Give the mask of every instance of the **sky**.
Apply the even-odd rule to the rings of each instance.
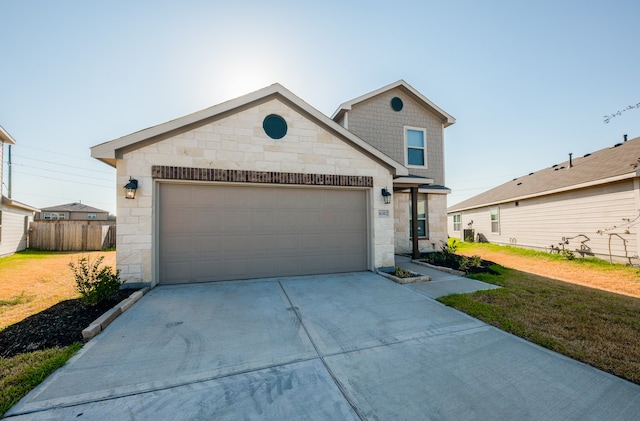
[[[12,199],[40,208],[79,201],[115,214],[116,195],[125,193],[123,187],[115,185],[115,169],[90,157],[90,147],[207,108],[277,82],[329,117],[341,103],[403,79],[457,120],[445,130],[445,183],[452,191],[447,200],[450,206],[519,176],[568,160],[618,143],[626,133],[631,138],[640,137],[640,4],[637,0],[581,1],[566,0],[406,1],[293,1],[115,0],[105,1],[67,0],[0,0],[0,124],[18,143],[12,147]],[[2,194],[7,195],[6,167]]]

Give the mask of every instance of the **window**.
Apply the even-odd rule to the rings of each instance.
[[[97,217],[96,213],[87,213],[87,219],[96,219]]]
[[[65,213],[61,212],[44,212],[43,218],[46,220],[64,220],[65,218]]]
[[[455,214],[457,215],[453,215],[453,230],[459,232],[461,229],[461,214]]]
[[[494,233],[500,233],[499,214],[499,209],[491,209],[491,232]]]
[[[427,208],[427,194],[419,194],[417,203],[418,221],[418,238],[428,238]],[[413,238],[413,229],[412,218],[409,221],[409,228],[410,238]],[[409,211],[410,219],[412,215],[412,206],[410,202]]]
[[[408,166],[415,166],[426,167],[426,132],[424,129],[410,128],[406,128],[405,134],[406,154],[406,162]]]

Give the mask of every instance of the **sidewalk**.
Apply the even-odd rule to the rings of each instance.
[[[499,288],[498,286],[456,275],[410,262],[411,258],[405,256],[395,255],[395,264],[403,269],[426,275],[432,278],[427,282],[421,282],[407,285],[434,299],[444,296],[456,293],[469,293],[481,290],[494,289]]]

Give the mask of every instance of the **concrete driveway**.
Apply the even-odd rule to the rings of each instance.
[[[424,293],[425,284],[399,285],[372,273],[358,273],[156,287],[91,341],[76,356],[7,413],[16,420],[101,419],[171,420],[196,419],[236,420],[241,419],[308,420],[527,419],[563,420],[572,419],[637,419],[640,409],[640,387],[522,340],[438,303]]]

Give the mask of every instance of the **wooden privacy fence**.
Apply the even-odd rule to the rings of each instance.
[[[51,221],[48,220],[44,221],[35,221],[30,223],[29,238],[29,247],[33,249],[56,251],[97,251],[115,247],[116,243],[115,239],[116,229],[115,221],[91,221],[57,220]]]

